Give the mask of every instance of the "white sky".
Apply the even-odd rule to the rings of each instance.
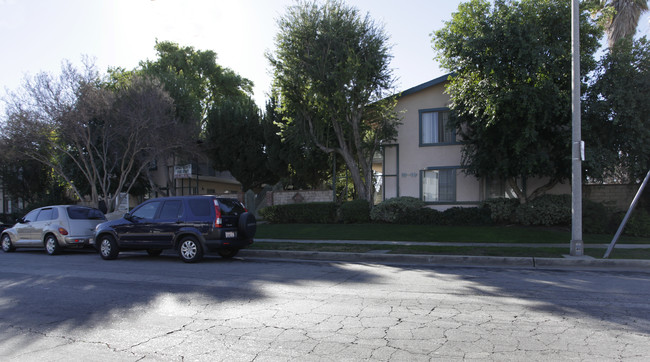
[[[284,14],[287,6],[294,4],[293,0],[0,0],[0,96],[4,96],[7,90],[16,90],[26,75],[32,76],[41,71],[59,74],[61,62],[66,59],[78,65],[83,55],[93,56],[100,72],[117,65],[132,70],[143,60],[155,58],[154,46],[156,39],[160,41],[168,40],[200,50],[214,50],[217,54],[217,63],[255,82],[254,97],[259,106],[263,106],[271,84],[270,67],[264,53],[274,50],[274,38],[277,32],[276,20]],[[383,24],[393,46],[393,67],[398,80],[398,90],[404,90],[445,74],[434,60],[430,33],[442,27],[444,21],[448,21],[462,0],[347,0],[348,4],[358,8],[362,14],[369,13],[374,20]],[[648,13],[640,22],[639,31],[648,35]]]

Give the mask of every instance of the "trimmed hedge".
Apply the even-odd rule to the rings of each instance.
[[[641,237],[646,237],[650,236],[650,214],[644,209],[640,208],[634,210],[631,215],[628,221],[624,230],[624,234]]]
[[[492,221],[498,224],[506,224],[515,222],[515,212],[520,204],[519,199],[515,198],[496,198],[485,200],[482,204],[482,206],[489,209]]]
[[[342,203],[339,209],[340,220],[344,223],[368,223],[370,220],[370,203],[366,200],[353,200]]]
[[[453,207],[444,211],[440,211],[426,207],[424,201],[411,197],[400,197],[387,200],[377,205],[370,211],[368,202],[364,200],[356,200],[345,202],[339,206],[332,202],[306,203],[270,206],[259,210],[260,218],[272,223],[366,223],[371,222],[422,225],[491,225],[495,223],[516,223],[524,225],[567,226],[571,224],[571,195],[545,195],[520,206],[518,199],[498,199],[486,200],[481,207]],[[602,204],[583,199],[583,230],[588,233],[603,233],[614,232],[622,219],[622,215],[615,214]],[[636,211],[626,227],[625,235],[650,236],[650,214],[641,208]]]
[[[425,203],[417,198],[411,197],[398,197],[386,200],[377,205],[371,210],[370,215],[371,220],[375,222],[396,223],[406,215],[409,215],[424,208]]]
[[[556,195],[546,194],[524,204],[519,205],[515,212],[517,221],[523,225],[541,225],[545,226],[562,225],[570,225],[572,216],[571,209],[571,195]]]
[[[296,204],[276,205],[263,208],[259,210],[259,215],[266,221],[273,223],[335,223],[337,219],[337,204],[332,202],[315,202],[313,203],[302,203]]]

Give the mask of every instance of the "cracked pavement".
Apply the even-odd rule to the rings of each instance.
[[[642,272],[563,270],[379,265],[336,262],[297,262],[238,258],[230,261],[211,256],[200,264],[184,264],[175,256],[150,257],[143,253],[124,253],[115,261],[102,261],[96,253],[72,252],[53,257],[38,251],[0,253],[0,361],[351,361],[582,360],[646,360],[650,354],[650,274]]]

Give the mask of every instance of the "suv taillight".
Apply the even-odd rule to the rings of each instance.
[[[214,200],[215,214],[214,228],[221,228],[222,226],[222,221],[220,209],[217,200]]]

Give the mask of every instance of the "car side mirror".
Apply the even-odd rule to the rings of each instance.
[[[22,218],[18,218],[17,221],[19,223],[24,223],[28,222],[23,219],[25,218],[20,217]]]
[[[123,217],[123,218],[127,220],[132,221],[132,215],[128,212],[124,214]]]

